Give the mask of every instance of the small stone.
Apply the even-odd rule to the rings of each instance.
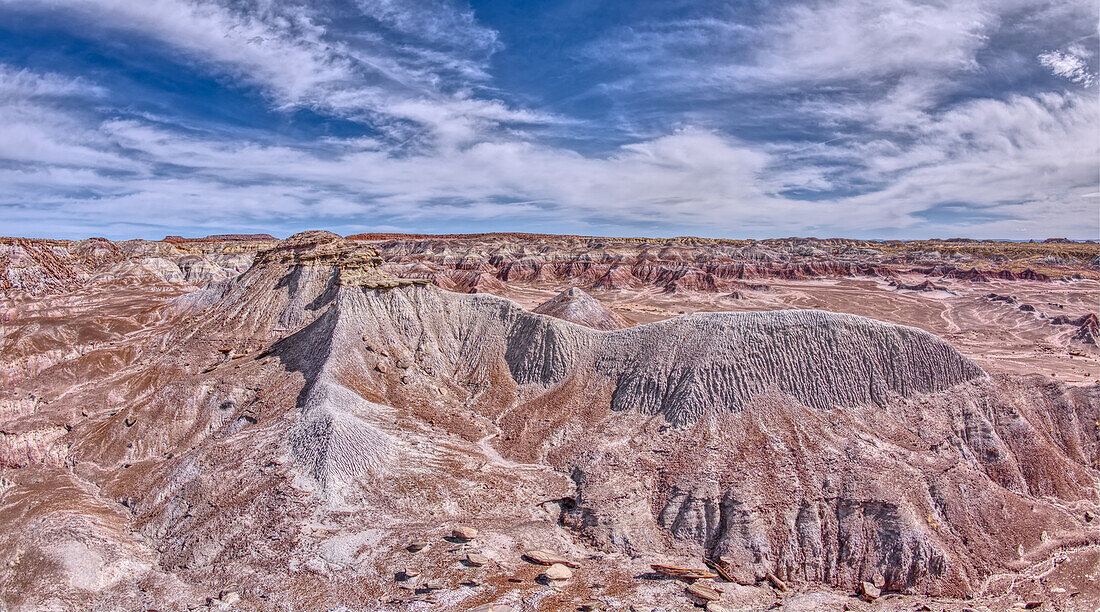
[[[733,612],[731,608],[721,603],[715,601],[711,601],[706,604],[705,612]]]
[[[884,587],[885,583],[885,579],[883,575],[877,572],[872,579],[872,584],[876,587],[880,589]]]
[[[423,550],[429,546],[429,542],[425,541],[413,541],[408,545],[406,549],[410,552],[418,552]]]
[[[407,578],[415,578],[421,575],[419,571],[412,568],[405,568],[401,573]]]
[[[423,588],[429,590],[442,590],[446,586],[440,581],[429,581],[424,584]]]
[[[1095,520],[1096,516],[1093,512],[1089,511],[1085,511],[1084,515],[1086,523],[1087,522],[1091,522]]]
[[[604,607],[601,601],[595,600],[589,600],[583,602],[578,605],[578,609],[584,612],[592,612],[600,610]]]
[[[482,554],[478,553],[468,553],[465,559],[466,563],[475,567],[481,567],[485,565],[489,562],[488,558]]]
[[[385,363],[381,362],[377,362],[379,363],[376,363],[375,368],[379,373],[385,373],[389,370]]]
[[[572,577],[572,570],[564,564],[557,563],[550,566],[543,574],[548,580],[556,581],[561,580],[566,580]]]
[[[860,597],[866,601],[872,602],[881,596],[881,590],[872,583],[867,581],[861,581]]]
[[[240,602],[241,598],[239,594],[234,591],[223,593],[220,598],[220,602],[224,605],[234,605]]]
[[[787,586],[785,582],[779,579],[775,574],[771,572],[766,572],[765,577],[773,586],[773,587],[782,592],[787,590]]]
[[[473,540],[477,535],[478,531],[472,527],[460,525],[453,528],[452,531],[452,537],[456,539],[466,541]]]
[[[697,582],[690,585],[685,589],[687,593],[695,599],[703,601],[704,603],[718,600],[720,596],[719,593],[706,583],[701,582]]]
[[[406,359],[402,359],[397,362],[397,367],[403,369],[409,369],[414,365],[412,361]]]
[[[537,564],[546,565],[560,564],[572,567],[577,567],[577,564],[554,552],[543,549],[527,550],[523,556],[528,560]]]

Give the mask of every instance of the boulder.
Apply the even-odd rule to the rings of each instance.
[[[572,567],[578,567],[577,564],[554,552],[542,549],[526,551],[523,556],[528,560],[537,564],[546,565],[560,564]]]
[[[478,553],[468,553],[465,558],[466,563],[472,566],[477,567],[481,567],[485,565],[489,562],[488,558],[482,554]]]
[[[879,588],[875,586],[872,582],[862,581],[860,587],[860,596],[864,601],[873,602],[881,596],[881,592]]]
[[[461,525],[453,528],[451,536],[455,539],[465,541],[473,540],[477,535],[477,529],[467,526]]]
[[[549,580],[556,581],[566,580],[572,577],[572,570],[564,564],[556,563],[547,568],[543,575]]]

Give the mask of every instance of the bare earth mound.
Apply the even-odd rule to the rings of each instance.
[[[613,311],[577,287],[573,287],[566,290],[535,308],[533,312],[547,315],[574,323],[601,330],[610,330],[628,327],[632,324],[624,317]]]

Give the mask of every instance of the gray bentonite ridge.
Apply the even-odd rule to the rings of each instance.
[[[339,380],[378,373],[370,347],[384,347],[417,368],[405,377],[468,379],[489,388],[505,370],[516,384],[551,387],[571,377],[594,378],[612,386],[611,409],[663,415],[674,426],[691,424],[709,409],[736,411],[758,395],[777,392],[813,408],[884,404],[892,393],[900,396],[939,391],[984,373],[947,343],[926,332],[856,316],[816,311],[701,313],[622,330],[601,331],[524,310],[506,299],[488,295],[455,294],[424,285],[393,286],[380,273],[360,270],[369,257],[344,255],[349,249],[336,237],[321,237],[326,258],[302,251],[302,239],[290,241],[287,255],[265,254],[247,274],[189,297],[184,303],[210,306],[250,332],[274,338],[301,326],[275,345],[280,353],[306,375],[308,383],[298,403],[303,415],[291,440],[297,458],[322,485],[331,486],[383,465],[389,443],[371,419],[384,407],[364,400]],[[345,281],[349,278],[371,278],[369,285]],[[341,263],[355,261],[353,271]]]

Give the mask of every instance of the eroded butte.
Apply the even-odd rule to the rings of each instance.
[[[1100,354],[1097,350],[1100,246],[1074,243],[926,242],[649,240],[528,235],[422,236],[305,233],[280,241],[262,235],[118,242],[0,239],[0,382],[0,602],[5,609],[506,610],[632,609],[943,610],[1026,608],[1090,610],[1100,605]]]

